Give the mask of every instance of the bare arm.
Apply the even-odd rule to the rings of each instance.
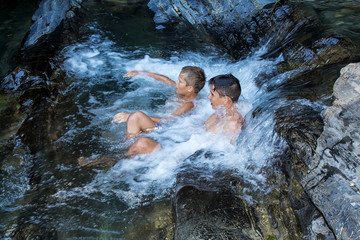
[[[181,115],[189,111],[194,108],[195,104],[191,101],[185,103],[174,112],[170,115],[175,116]]]
[[[123,76],[126,77],[132,77],[138,75],[145,75],[155,79],[162,82],[166,84],[173,85],[177,84],[176,83],[176,82],[165,76],[160,74],[144,71],[129,71]]]
[[[215,113],[211,115],[208,119],[205,124],[206,128],[206,130],[212,132],[213,134],[217,134],[218,132],[217,126],[216,126],[219,122],[220,121],[217,115]]]
[[[244,122],[240,120],[238,121],[233,121],[229,123],[225,126],[225,132],[230,139],[231,144],[234,144],[235,141],[238,137],[240,133],[243,129],[244,125]]]
[[[172,117],[181,115],[189,111],[195,107],[193,106],[195,106],[193,102],[186,102],[169,116],[162,118],[151,117],[152,120],[156,122],[161,122],[162,119],[171,119]]]

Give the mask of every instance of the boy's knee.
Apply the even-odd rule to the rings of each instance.
[[[128,151],[128,152],[130,155],[143,154],[151,153],[157,150],[161,149],[161,144],[149,138],[144,137],[136,140],[130,147]]]
[[[136,112],[131,113],[129,116],[127,121],[129,122],[130,121],[138,121],[141,117],[145,115],[146,114],[140,111],[136,111]]]

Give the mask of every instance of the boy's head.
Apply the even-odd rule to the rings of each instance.
[[[192,86],[194,89],[194,91],[196,94],[204,87],[205,83],[206,80],[204,71],[201,68],[192,66],[186,66],[184,67],[183,67],[180,73],[183,77],[186,82],[187,87],[188,86]]]
[[[211,97],[214,95],[215,91],[219,96],[220,97],[229,97],[233,103],[237,102],[239,97],[241,94],[241,87],[238,79],[231,74],[227,74],[223,75],[219,75],[214,77],[209,80],[209,84],[211,88],[210,91],[209,98],[211,101]]]

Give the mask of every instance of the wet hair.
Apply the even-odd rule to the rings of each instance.
[[[205,76],[204,70],[198,67],[190,66],[186,66],[182,68],[181,73],[186,74],[186,77],[184,77],[187,86],[193,86],[194,88],[194,92],[197,93],[204,87],[206,79]]]
[[[241,87],[238,79],[231,74],[225,74],[223,75],[219,75],[214,77],[209,80],[209,86],[213,85],[215,90],[218,92],[220,96],[228,96],[232,101],[233,102],[237,102],[241,94]]]

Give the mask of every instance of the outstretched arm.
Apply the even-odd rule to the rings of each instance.
[[[160,74],[144,71],[138,71],[134,70],[136,71],[130,71],[125,74],[124,77],[132,77],[138,75],[145,75],[151,77],[164,83],[167,84],[171,85],[175,85],[176,83],[176,82],[165,76]]]

